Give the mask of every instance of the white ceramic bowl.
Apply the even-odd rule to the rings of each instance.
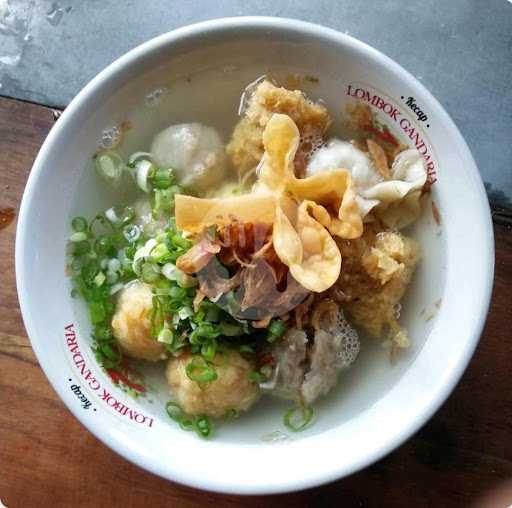
[[[488,309],[493,279],[493,236],[488,203],[476,165],[463,138],[443,108],[417,80],[389,58],[361,42],[330,29],[292,20],[266,18],[234,18],[204,22],[162,35],[130,51],[98,75],[73,100],[47,138],[33,166],[20,210],[16,251],[17,284],[24,321],[35,352],[50,382],[73,414],[103,442],[134,463],[165,478],[203,489],[235,493],[274,493],[302,489],[338,479],[374,462],[410,437],[445,401],[466,367],[477,344]],[[205,441],[177,429],[162,409],[166,398],[163,384],[152,400],[133,400],[115,387],[97,365],[88,344],[90,327],[82,304],[70,298],[70,284],[64,273],[66,241],[70,218],[77,213],[90,215],[109,206],[116,197],[99,185],[87,164],[98,145],[102,130],[127,119],[134,125],[125,140],[130,149],[146,148],[151,135],[164,125],[185,120],[234,125],[239,91],[251,80],[266,72],[281,78],[292,73],[317,76],[320,83],[303,82],[311,96],[323,98],[337,121],[352,95],[371,102],[381,118],[404,142],[421,145],[422,139],[438,178],[432,195],[441,213],[442,224],[439,228],[427,209],[413,232],[423,247],[423,260],[405,301],[402,320],[409,330],[414,345],[391,367],[383,349],[365,342],[357,364],[341,378],[335,393],[317,405],[317,423],[307,431],[282,441],[265,439],[274,430],[285,431],[281,416],[288,405],[265,401],[237,421],[222,426],[213,440]],[[153,89],[164,86],[169,98],[152,112],[153,102],[144,99]],[[405,104],[410,96],[426,118]],[[78,389],[89,404],[79,399]]]

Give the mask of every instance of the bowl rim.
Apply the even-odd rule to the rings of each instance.
[[[256,30],[292,30],[317,39],[326,38],[341,46],[345,45],[355,48],[377,60],[394,72],[404,81],[410,83],[427,97],[445,127],[454,136],[461,154],[468,163],[467,171],[472,172],[480,186],[480,199],[473,206],[480,206],[480,212],[484,218],[483,236],[487,239],[480,253],[482,257],[483,304],[476,319],[476,325],[467,336],[467,344],[440,390],[432,398],[430,405],[423,407],[423,411],[405,425],[399,434],[368,454],[364,460],[321,472],[309,478],[300,478],[277,485],[268,486],[262,483],[247,486],[229,485],[211,480],[200,479],[187,472],[171,477],[168,470],[134,452],[123,447],[123,443],[101,433],[99,427],[89,416],[67,401],[57,389],[56,375],[44,363],[40,365],[51,384],[72,414],[100,441],[129,461],[163,478],[200,489],[233,494],[265,494],[291,492],[320,485],[346,476],[374,463],[407,440],[437,411],[453,390],[470,361],[480,337],[489,308],[493,284],[494,268],[494,244],[492,223],[489,204],[476,164],[466,143],[458,129],[442,106],[418,80],[394,61],[366,43],[330,28],[296,19],[259,16],[242,16],[215,19],[184,26],[158,36],[132,49],[109,65],[88,83],[69,104],[46,138],[33,164],[25,189],[20,207],[16,235],[15,258],[17,290],[23,319],[31,344],[38,359],[42,358],[43,345],[32,338],[36,336],[36,328],[28,303],[29,285],[23,276],[23,261],[27,247],[27,219],[29,215],[29,205],[33,197],[38,177],[42,171],[46,158],[53,148],[54,141],[66,127],[67,122],[95,91],[100,90],[106,81],[141,59],[145,58],[154,51],[188,38],[194,38],[209,33],[221,34],[226,31],[243,29]]]

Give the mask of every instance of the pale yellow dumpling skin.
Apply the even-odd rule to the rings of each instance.
[[[187,353],[175,358],[170,359],[168,365],[166,373],[171,395],[177,404],[189,415],[204,415],[217,418],[224,416],[231,410],[242,411],[248,410],[259,398],[260,392],[259,385],[249,379],[249,374],[255,367],[238,353],[233,351],[225,354],[225,360],[219,355],[213,360],[220,365],[214,367],[218,376],[216,380],[205,385],[201,386],[187,376],[186,367],[193,357]]]
[[[127,355],[133,358],[153,361],[157,361],[166,358],[164,346],[151,336],[150,330],[151,324],[150,318],[152,307],[152,291],[150,286],[144,283],[138,282],[123,289],[118,296],[116,311],[112,320],[112,329],[122,351]]]

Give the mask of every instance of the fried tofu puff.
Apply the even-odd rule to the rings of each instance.
[[[291,117],[299,129],[304,146],[304,151],[310,151],[316,140],[322,140],[325,133],[332,121],[326,108],[307,99],[300,90],[290,90],[276,86],[266,80],[258,85],[249,99],[247,108],[244,115],[235,127],[230,141],[226,149],[233,165],[240,174],[244,174],[256,167],[262,156],[264,151],[262,140],[263,130],[273,114],[278,113],[286,114]],[[301,148],[299,147],[296,163],[300,162]]]
[[[370,226],[360,239],[339,242],[343,260],[342,271],[334,291],[339,291],[344,301],[343,306],[355,324],[372,336],[378,338],[389,338],[397,347],[406,347],[410,344],[406,332],[397,322],[396,309],[408,287],[420,257],[420,250],[416,241],[400,233],[388,231],[375,232]]]
[[[164,346],[153,338],[150,333],[151,323],[150,319],[152,307],[152,291],[150,286],[144,283],[137,282],[130,285],[121,291],[118,297],[115,314],[112,319],[112,329],[122,351],[127,355],[133,358],[153,361],[157,361],[166,358]]]
[[[169,360],[166,373],[170,391],[172,396],[178,405],[189,415],[204,415],[214,417],[223,417],[231,410],[246,411],[258,400],[260,393],[259,385],[249,379],[250,372],[254,370],[254,366],[235,351],[216,356],[214,361],[217,379],[203,385],[189,378],[186,371],[187,365],[195,358],[187,353]]]

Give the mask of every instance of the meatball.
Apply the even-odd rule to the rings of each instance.
[[[224,146],[220,137],[215,129],[198,123],[174,124],[157,134],[153,141],[151,149],[155,162],[162,167],[169,167],[173,169],[179,183],[185,187],[198,191],[204,191],[224,178],[226,159]]]
[[[273,395],[281,398],[294,400],[308,405],[327,393],[336,385],[339,372],[353,364],[359,352],[359,339],[357,333],[346,320],[342,310],[331,299],[325,299],[316,304],[312,312],[311,323],[315,331],[313,337],[308,338],[304,331],[292,327],[287,331],[282,340],[275,344],[272,351],[272,355],[277,362],[276,381],[272,391]]]
[[[302,330],[292,328],[287,331],[282,340],[276,343],[273,348],[272,355],[276,359],[278,366],[276,381],[273,391],[274,395],[283,399],[300,400],[300,391],[304,378],[306,366],[305,364],[307,353],[307,338],[306,333]]]
[[[339,372],[351,366],[359,354],[360,344],[357,332],[346,320],[343,311],[331,300],[325,299],[317,304],[312,314],[312,323],[316,330],[314,336],[313,345],[309,352],[309,370],[305,375],[301,390],[302,400],[309,405],[319,397],[325,395],[336,385]]]
[[[112,327],[114,334],[117,339],[122,351],[129,356],[134,358],[155,361],[165,358],[165,351],[164,346],[153,338],[150,333],[150,316],[152,308],[152,293],[150,285],[138,282],[127,287],[120,292],[117,302],[116,311],[112,320]]]
[[[186,367],[194,356],[187,353],[175,358],[170,359],[166,372],[171,394],[179,406],[189,415],[204,415],[214,417],[221,417],[233,409],[240,411],[248,410],[259,398],[259,385],[249,379],[249,374],[255,367],[236,352],[223,353],[226,357],[225,361],[219,354],[214,361],[217,375],[217,379],[203,386],[190,379],[186,372]]]

